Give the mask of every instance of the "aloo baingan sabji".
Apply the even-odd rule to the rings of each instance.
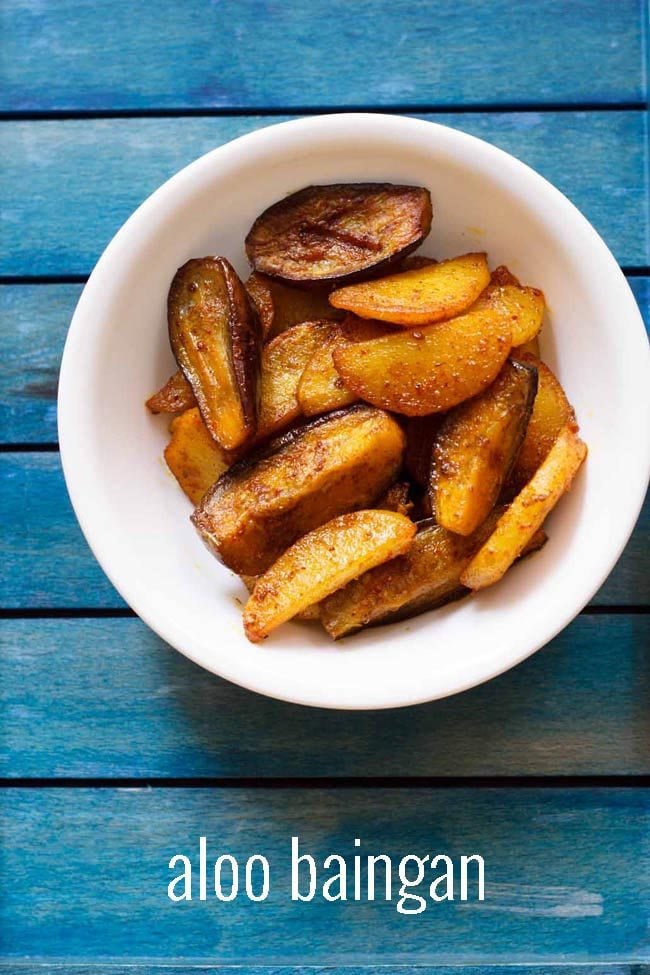
[[[253,271],[244,283],[224,256],[196,258],[177,270],[168,297],[169,338],[179,369],[146,403],[152,412],[175,414],[164,458],[195,507],[191,520],[210,550],[243,580],[250,594],[242,616],[247,637],[257,643],[288,619],[316,620],[336,640],[367,626],[396,621],[427,611],[498,582],[519,558],[543,547],[545,518],[569,487],[587,452],[573,410],[556,376],[540,358],[538,339],[546,310],[543,291],[521,284],[505,266],[490,271],[486,253],[470,253],[442,260],[411,254],[429,234],[432,217],[431,197],[423,187],[386,184],[344,184],[306,188],[269,207],[254,223],[244,243]]]

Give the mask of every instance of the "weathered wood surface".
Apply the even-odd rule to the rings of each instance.
[[[68,109],[245,108],[421,105],[624,102],[643,98],[642,25],[644,8],[640,0],[581,0],[577,2],[522,0],[515,4],[502,0],[413,4],[405,0],[311,0],[306,4],[267,3],[256,0],[183,0],[163,0],[151,5],[115,0],[109,6],[71,0],[4,0],[2,20],[3,49],[0,108],[6,111]]]
[[[542,651],[500,678],[459,696],[415,708],[378,712],[331,712],[301,708],[257,696],[206,673],[167,646],[137,619],[6,620],[0,641],[0,778],[192,778],[445,776],[650,775],[650,691],[646,649],[650,644],[650,617],[644,615],[582,616]]]
[[[248,965],[329,964],[437,964],[650,962],[647,924],[650,881],[650,793],[642,789],[304,789],[163,789],[5,789],[0,795],[4,836],[3,871],[10,880],[3,893],[2,949],[5,956],[75,960],[214,962]],[[396,913],[396,887],[393,900],[292,903],[289,894],[289,849],[294,834],[320,863],[331,852],[353,857],[355,836],[362,840],[361,853],[385,853],[397,860],[408,854],[479,854],[485,859],[486,901],[430,903],[424,913],[407,917]],[[244,860],[253,853],[263,853],[270,862],[271,887],[268,899],[258,905],[245,900],[172,903],[167,899],[168,861],[176,852],[196,857],[199,835],[207,836],[210,859],[226,852]],[[403,744],[405,762],[414,742]]]
[[[139,203],[169,177],[198,156],[242,134],[280,120],[256,116],[208,118],[148,118],[22,122],[7,122],[0,127],[0,234],[4,244],[0,257],[0,274],[17,276],[89,274],[104,247]],[[506,113],[476,113],[421,116],[456,127],[491,141],[534,167],[567,194],[597,227],[623,266],[650,265],[648,234],[647,173],[645,164],[646,114],[642,111],[598,112],[548,112]]]

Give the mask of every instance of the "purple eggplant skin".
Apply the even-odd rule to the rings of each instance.
[[[381,183],[347,183],[310,186],[292,194],[269,207],[256,219],[245,240],[247,257],[256,271],[291,284],[306,287],[319,284],[346,283],[385,272],[418,247],[428,234],[431,226],[432,208],[430,193],[423,187]]]
[[[239,277],[226,259],[218,256],[190,260],[176,272],[168,297],[168,319],[170,343],[178,364],[193,390],[203,419],[212,437],[226,450],[235,450],[249,442],[256,432],[259,401],[260,356],[262,336],[257,314]]]

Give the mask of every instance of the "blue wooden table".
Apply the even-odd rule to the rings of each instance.
[[[623,558],[591,606],[553,643],[509,674],[459,697],[412,709],[354,714],[302,709],[258,697],[206,674],[163,644],[126,608],[91,556],[72,514],[61,475],[56,435],[56,375],[67,326],[84,282],[105,245],[133,208],[168,176],[205,151],[245,132],[291,115],[360,108],[409,113],[455,126],[490,140],[537,168],[575,201],[606,239],[629,278],[647,323],[650,314],[650,238],[645,5],[637,0],[466,0],[389,0],[159,0],[151,5],[129,0],[5,0],[0,15],[0,321],[3,355],[0,377],[0,489],[2,496],[0,711],[1,838],[0,963],[8,973],[170,975],[238,966],[247,973],[297,975],[315,967],[352,975],[445,972],[585,972],[631,973],[650,961],[650,631],[649,514],[647,505]],[[488,868],[485,904],[444,903],[407,919],[386,903],[291,904],[278,884],[265,902],[171,904],[166,893],[169,857],[207,835],[218,853],[264,852],[281,873],[287,869],[289,839],[298,833],[316,856],[350,851],[357,836],[371,853],[481,852]]]

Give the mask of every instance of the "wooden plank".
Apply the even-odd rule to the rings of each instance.
[[[162,182],[197,156],[237,136],[270,123],[267,117],[223,117],[219,118],[143,118],[82,121],[5,123],[0,129],[0,150],[5,165],[0,169],[0,234],[5,243],[0,264],[0,274],[21,276],[88,274],[105,246],[134,208]],[[628,266],[650,265],[647,232],[647,176],[644,159],[646,117],[642,111],[588,112],[434,115],[425,116],[490,140],[533,166],[572,198],[606,239],[621,264]]]
[[[7,527],[0,540],[0,558],[10,570],[3,573],[0,583],[0,609],[43,608],[119,608],[125,605],[95,562],[76,522],[65,488],[58,455],[54,453],[9,453],[0,454],[0,508],[4,513]],[[593,601],[595,605],[650,605],[650,575],[647,570],[650,526],[650,502],[646,502],[639,522],[625,552],[606,584]]]
[[[0,796],[4,827],[3,869],[10,880],[3,893],[3,949],[9,960],[26,955],[32,960],[131,961],[260,965],[374,964],[457,965],[650,962],[648,939],[650,792],[642,789],[260,789],[5,789]],[[469,902],[433,902],[427,898],[423,914],[406,916],[397,912],[399,881],[393,884],[393,899],[368,902],[363,877],[360,901],[293,903],[290,898],[290,847],[292,835],[317,859],[321,885],[323,857],[333,852],[346,857],[351,871],[353,853],[389,855],[396,873],[401,856],[447,853],[458,867],[460,855],[481,854],[485,863],[485,902],[476,902],[474,881]],[[207,838],[208,861],[225,852],[243,861],[254,852],[268,857],[271,881],[268,899],[256,905],[241,897],[229,903],[210,900],[172,904],[167,896],[170,857],[181,852],[195,860],[194,897],[198,896],[196,870],[199,836]]]
[[[110,31],[101,6],[65,0],[40,4],[32,0],[6,0],[2,22],[5,54],[0,80],[2,110],[198,108],[203,107],[232,108],[373,105],[463,105],[580,102],[614,103],[643,98],[642,47],[642,4],[637,0],[584,0],[580,3],[493,0],[489,5],[473,0],[461,8],[451,0],[440,0],[433,8],[400,0],[369,0],[351,5],[342,0],[313,0],[308,4],[261,4],[255,0],[224,0],[216,6],[207,0],[185,0],[181,16],[174,0],[161,0],[151,8],[121,0],[111,3]]]
[[[82,289],[81,285],[38,285],[0,285],[0,340],[3,350],[3,368],[0,372],[0,444],[25,443],[36,444],[57,443],[56,396],[58,371],[65,335],[77,301]],[[645,320],[650,330],[650,277],[630,278],[630,282]]]
[[[137,619],[5,620],[0,658],[0,776],[7,778],[223,778],[350,777],[413,776],[650,775],[650,724],[645,718],[649,689],[646,647],[650,644],[650,616],[582,616],[542,651],[498,679],[455,697],[426,706],[381,712],[325,712],[266,699],[215,678],[170,649]],[[403,747],[413,741],[405,767]]]
[[[381,964],[381,975],[438,975],[550,975],[547,965],[462,965],[458,966],[418,965],[416,969],[411,965],[387,965]],[[128,972],[135,972],[139,975],[185,975],[197,971],[202,975],[233,975],[233,966],[205,964],[189,968],[185,965],[153,964],[149,962],[134,962],[130,959],[128,963]],[[637,965],[609,963],[595,965],[578,963],[574,965],[553,965],[552,975],[641,975]],[[237,966],[237,975],[315,975],[313,967],[300,965],[246,966]],[[99,975],[97,966],[72,962],[38,964],[38,975]],[[360,963],[353,965],[318,965],[317,975],[377,975],[377,966]],[[10,963],[2,966],[3,975],[25,975],[26,967],[22,962]],[[126,975],[125,966],[101,963],[101,975]]]

